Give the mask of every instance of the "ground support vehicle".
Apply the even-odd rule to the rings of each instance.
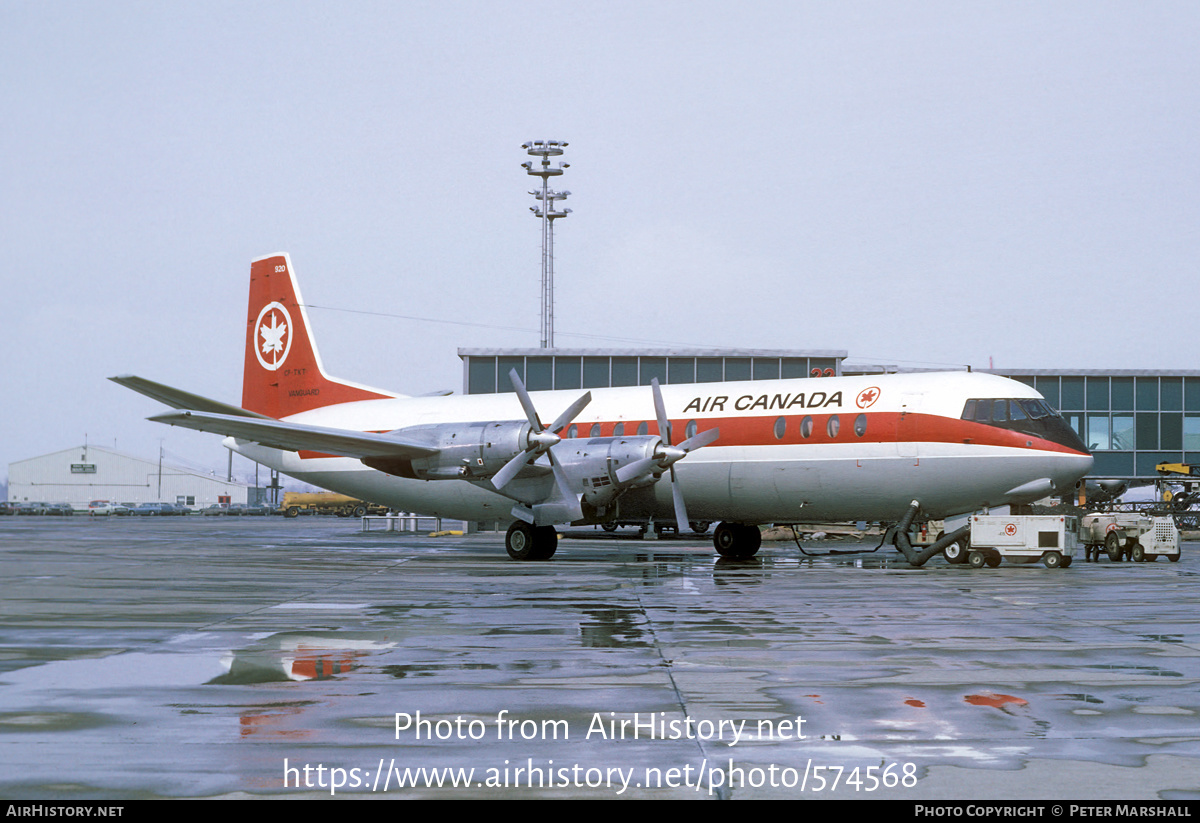
[[[334,514],[341,517],[360,517],[368,515],[383,515],[388,513],[387,506],[381,506],[345,495],[328,492],[316,493],[308,493],[286,492],[280,510],[287,518],[296,517],[302,514]]]
[[[1040,559],[1047,568],[1064,568],[1070,565],[1079,545],[1078,532],[1078,517],[1063,515],[979,515],[971,517],[970,547],[965,561],[974,568],[998,566],[1002,560],[1020,563],[1031,563]]]
[[[908,531],[908,538],[911,545],[914,549],[925,549],[944,538],[946,534],[944,520],[935,519],[913,524]],[[952,542],[941,551],[946,562],[957,565],[967,562],[970,545],[970,537],[963,537]]]
[[[1087,514],[1081,519],[1079,537],[1085,549],[1085,561],[1098,560],[1102,549],[1112,563],[1130,559],[1139,562],[1152,562],[1160,556],[1168,557],[1172,561],[1178,561],[1181,552],[1179,532],[1171,516],[1151,516],[1135,513],[1112,512]]]

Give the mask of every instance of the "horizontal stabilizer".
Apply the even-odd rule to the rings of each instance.
[[[108,378],[112,381],[174,408],[185,409],[231,416],[270,419],[264,415],[236,406],[211,399],[132,375],[122,375]]]
[[[354,431],[290,423],[268,419],[253,419],[242,416],[214,413],[184,411],[166,413],[149,417],[152,421],[230,436],[289,451],[304,450],[355,458],[391,458],[416,459],[436,455],[439,450],[424,444],[402,440],[387,434]]]

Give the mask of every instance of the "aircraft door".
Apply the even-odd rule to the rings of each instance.
[[[920,414],[924,398],[924,393],[903,393],[901,400],[901,410],[897,425],[897,447],[899,456],[905,457],[920,458],[920,444]]]

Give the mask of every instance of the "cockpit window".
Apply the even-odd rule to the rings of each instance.
[[[1018,402],[1033,420],[1040,419],[1049,416],[1053,416],[1054,412],[1042,401],[1037,399],[1023,399]]]
[[[984,423],[994,423],[999,424],[1024,421],[1028,419],[1037,420],[1058,415],[1041,399],[1020,399],[974,398],[966,401],[961,419]]]
[[[1087,451],[1084,443],[1080,440],[1078,431],[1073,431],[1060,414],[1039,398],[972,398],[965,402],[961,419],[1046,439],[1079,451]]]

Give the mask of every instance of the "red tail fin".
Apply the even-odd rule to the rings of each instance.
[[[393,397],[391,393],[329,378],[325,373],[311,335],[308,320],[288,255],[280,253],[252,261],[247,326],[242,407],[277,419],[325,406],[353,401]]]

